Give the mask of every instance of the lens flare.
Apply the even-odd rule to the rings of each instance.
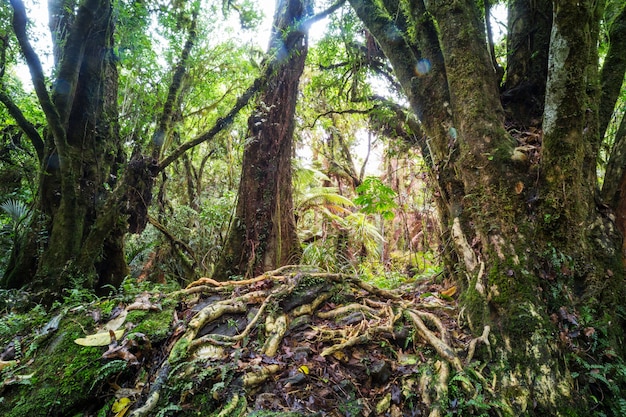
[[[421,76],[429,73],[431,69],[431,64],[429,60],[427,59],[421,59],[417,62],[416,69],[416,73]]]

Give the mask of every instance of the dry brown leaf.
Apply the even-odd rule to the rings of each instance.
[[[448,297],[451,297],[455,295],[457,291],[457,287],[455,286],[453,286],[443,291],[441,291],[441,294]]]

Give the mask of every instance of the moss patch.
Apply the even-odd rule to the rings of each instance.
[[[83,337],[93,326],[93,319],[83,314],[76,313],[65,317],[61,322],[57,331],[48,335],[31,338],[24,338],[24,344],[29,343],[25,356],[19,360],[24,365],[3,372],[4,384],[2,394],[3,400],[0,404],[0,414],[7,417],[71,415],[79,411],[99,408],[91,393],[91,383],[98,378],[99,363],[102,352],[100,348],[80,346],[73,342],[76,338]],[[34,384],[37,388],[33,389]]]

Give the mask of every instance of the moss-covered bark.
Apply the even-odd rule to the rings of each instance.
[[[622,5],[621,11],[614,17],[606,16],[609,26],[609,47],[603,62],[600,78],[603,96],[600,105],[600,109],[599,113],[600,121],[600,136],[603,137],[610,122],[614,110],[615,104],[618,98],[626,70],[626,57],[623,51],[626,50],[626,5]]]
[[[601,71],[600,78],[602,93],[599,111],[599,134],[603,138],[613,115],[615,104],[622,86],[626,69],[626,58],[622,51],[626,49],[626,4],[622,10],[610,23],[609,39],[610,43]],[[626,141],[621,139],[625,136],[618,131],[614,139],[614,143],[606,169],[606,173],[602,188],[602,197],[612,208],[616,208],[623,194],[618,192],[626,163]],[[622,120],[620,129],[624,129]]]
[[[507,119],[521,128],[540,125],[543,112],[552,20],[552,2],[537,2],[526,0],[515,0],[508,5],[508,21],[506,78],[503,88],[503,103],[507,112]]]
[[[615,229],[595,204],[595,159],[598,149],[597,105],[599,98],[596,43],[602,4],[556,2],[551,39],[545,39],[552,18],[544,15],[545,22],[518,21],[549,9],[534,10],[532,3],[514,2],[509,7],[517,8],[511,28],[521,30],[511,41],[529,37],[529,27],[539,23],[537,44],[525,51],[509,50],[511,66],[506,113],[502,107],[497,74],[489,54],[481,12],[472,1],[438,1],[402,3],[412,25],[433,18],[439,41],[429,43],[444,58],[439,67],[432,67],[445,82],[446,99],[435,100],[433,95],[415,93],[430,77],[410,72],[409,60],[415,66],[421,57],[408,46],[415,35],[423,42],[431,38],[416,30],[402,32],[389,43],[390,28],[398,28],[385,10],[370,1],[350,1],[389,58],[410,102],[418,96],[422,101],[413,105],[433,146],[433,165],[441,188],[457,198],[445,199],[450,243],[459,262],[453,273],[463,290],[461,298],[468,324],[478,333],[488,324],[494,330],[490,337],[495,354],[489,368],[496,386],[503,390],[511,414],[561,415],[586,409],[586,397],[573,398],[574,382],[568,370],[574,364],[563,359],[568,348],[562,342],[578,344],[564,332],[559,339],[554,335],[582,312],[604,311],[620,323],[614,330],[619,335],[622,331],[616,294],[624,293]],[[540,156],[536,145],[511,136],[504,127],[512,122],[519,126],[542,125],[545,132]],[[525,100],[522,85],[531,81],[538,86],[546,85],[544,111],[542,87],[533,91],[534,100]],[[606,329],[605,315],[592,313],[585,319]],[[445,109],[445,113],[427,113],[427,109]],[[436,133],[444,125],[446,134]],[[613,348],[623,350],[619,342]],[[611,287],[615,294],[606,293]]]

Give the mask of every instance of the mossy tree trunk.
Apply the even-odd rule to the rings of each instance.
[[[463,290],[460,301],[471,329],[479,335],[485,326],[491,326],[494,357],[483,357],[511,414],[556,415],[589,407],[584,396],[575,399],[567,354],[572,352],[564,345],[579,343],[560,332],[563,322],[586,312],[585,324],[598,330],[621,356],[626,352],[620,340],[624,330],[618,307],[625,288],[619,248],[621,239],[602,204],[597,204],[596,160],[602,139],[599,127],[599,106],[602,96],[599,81],[597,43],[603,3],[562,1],[537,9],[531,1],[511,2],[509,76],[503,96],[498,84],[499,76],[489,52],[483,15],[472,0],[441,0],[379,3],[367,0],[350,0],[351,5],[381,46],[428,137],[430,165],[437,182],[442,225],[452,249],[449,270]],[[521,49],[516,42],[528,36],[531,23],[535,30],[530,48]],[[504,128],[511,125],[523,130],[532,125],[533,130],[514,136]],[[544,135],[530,141],[543,126]]]
[[[506,77],[502,99],[507,115],[507,120],[521,128],[532,126],[540,126],[542,117],[545,95],[549,48],[552,23],[552,5],[551,1],[534,2],[526,0],[514,0],[508,8],[508,23]]]
[[[39,61],[31,47],[25,31],[26,15],[21,0],[13,0],[14,13],[13,26],[32,75],[33,83],[48,124],[37,205],[39,214],[31,227],[38,233],[31,233],[22,248],[30,253],[21,253],[6,272],[3,281],[6,286],[30,285],[53,292],[69,287],[71,280],[83,280],[85,286],[95,288],[105,284],[118,284],[127,272],[122,243],[125,227],[120,222],[120,211],[116,204],[105,204],[117,182],[118,169],[124,161],[119,134],[117,102],[117,70],[112,52],[114,24],[111,1],[105,0],[85,0],[78,5],[75,13],[65,7],[64,2],[51,2],[50,7],[56,66],[56,79],[49,93]]]
[[[599,129],[600,135],[604,135],[613,116],[616,103],[620,93],[626,67],[626,54],[622,51],[626,50],[626,6],[613,19],[608,20],[610,44],[604,60],[600,75],[600,80],[602,92],[599,111]],[[607,203],[615,213],[617,225],[622,235],[626,234],[626,117],[622,116],[614,140],[614,145],[607,164],[605,177],[602,187],[601,194],[603,201]],[[622,248],[623,255],[626,259],[626,244]]]
[[[299,80],[304,68],[307,51],[307,39],[303,23],[304,19],[312,13],[312,7],[308,0],[278,0],[270,43],[270,53],[275,54],[277,59],[272,60],[265,86],[248,121],[248,142],[244,149],[243,164],[235,216],[226,243],[214,272],[214,279],[225,279],[233,275],[250,276],[297,261],[300,251],[293,210],[291,161],[293,154],[294,115],[297,101]]]

